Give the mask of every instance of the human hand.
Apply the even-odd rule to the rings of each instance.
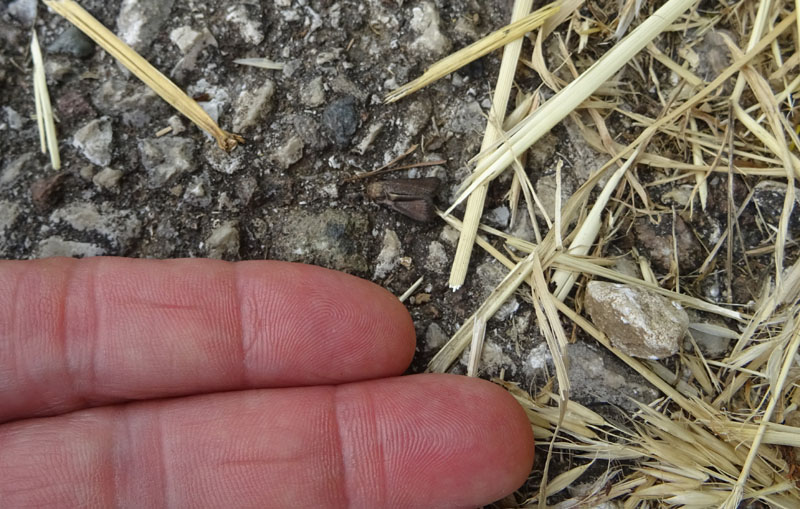
[[[485,381],[446,375],[400,376],[414,353],[415,333],[408,313],[395,297],[371,283],[347,275],[315,267],[277,262],[228,263],[205,260],[164,261],[97,258],[0,262],[0,507],[134,506],[241,507],[475,507],[501,498],[523,484],[532,464],[534,442],[525,413],[505,391]]]

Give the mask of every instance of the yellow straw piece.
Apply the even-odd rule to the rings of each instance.
[[[542,25],[547,19],[558,11],[561,6],[557,3],[552,3],[519,20],[504,27],[466,47],[436,62],[418,78],[387,94],[383,100],[387,103],[392,103],[428,85],[479,58],[521,37],[526,33]]]
[[[31,49],[33,64],[33,70],[34,90],[36,111],[42,149],[42,153],[49,152],[52,166],[54,170],[60,170],[61,164],[54,119],[48,90],[47,86],[42,54],[35,31],[32,36]]]
[[[176,85],[75,2],[71,0],[45,0],[45,4],[78,28],[118,60],[129,70],[167,102],[201,128],[213,136],[222,149],[230,151],[245,140],[240,135],[223,131],[212,118],[193,100]]]

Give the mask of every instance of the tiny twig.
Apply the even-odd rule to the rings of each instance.
[[[396,164],[414,152],[419,146],[418,144],[414,144],[408,150],[377,169],[350,177],[344,179],[344,182],[349,182],[359,180],[384,173]]]

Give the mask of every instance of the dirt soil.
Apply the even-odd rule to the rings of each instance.
[[[385,178],[437,176],[443,182],[434,201],[445,209],[470,169],[468,162],[479,150],[501,54],[496,52],[396,104],[383,105],[384,93],[418,76],[432,62],[509,22],[512,2],[367,0],[278,0],[271,2],[184,1],[163,0],[119,1],[86,0],[79,3],[196,99],[227,130],[241,133],[247,142],[227,155],[213,140],[154,94],[101,49],[88,42],[63,19],[34,0],[0,4],[0,257],[15,259],[49,256],[214,257],[229,260],[278,259],[316,264],[368,278],[400,295],[421,276],[425,281],[408,303],[418,331],[418,353],[411,371],[418,372],[506,274],[506,269],[476,247],[466,285],[455,293],[448,288],[448,276],[458,235],[440,220],[419,223],[369,199],[363,192],[370,180],[347,182],[347,177],[379,167],[419,144],[402,164],[442,160],[447,163],[393,173]],[[678,235],[682,272],[696,270],[718,238],[727,218],[727,181],[713,177],[708,213],[692,216],[664,213],[658,223],[645,217],[619,228],[606,250],[612,256],[637,247],[662,274],[668,271],[673,232]],[[533,391],[554,374],[549,353],[523,294],[514,296],[488,324],[482,377],[501,376]],[[618,422],[634,407],[630,398],[649,403],[658,393],[602,348],[578,336],[570,349],[573,398]],[[525,167],[546,208],[554,205],[556,159],[565,161],[562,190],[565,199],[606,159],[589,147],[569,120],[536,145]],[[31,78],[30,27],[34,26],[45,54],[47,78],[57,122],[63,168],[56,173],[40,150]],[[503,179],[491,189],[483,222],[533,241],[533,230],[522,213],[517,225],[509,225],[509,209],[503,199],[509,183]],[[748,284],[769,269],[767,262],[734,288],[737,302],[747,302],[759,287]],[[666,211],[680,195],[680,188],[671,183],[650,190]],[[653,90],[638,97],[627,107],[650,114],[659,107]],[[622,118],[607,121],[621,143],[639,131]],[[235,59],[264,57],[284,65],[280,71],[236,64]],[[783,199],[779,189],[760,193],[765,211],[779,210]],[[541,84],[535,74],[521,66],[516,80],[528,91]],[[710,282],[695,291],[706,298],[724,298],[724,284]],[[742,217],[743,228],[763,215],[750,209]],[[748,249],[765,239],[753,225]],[[642,78],[629,68],[627,78],[635,87]],[[655,175],[641,174],[643,184],[655,180]],[[465,373],[465,358],[452,371]],[[592,57],[583,55],[579,63],[589,65]],[[529,489],[538,483],[535,471]]]

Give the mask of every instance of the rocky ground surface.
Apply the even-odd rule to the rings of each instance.
[[[505,275],[506,269],[476,248],[466,286],[453,293],[446,284],[458,233],[441,222],[418,223],[366,198],[364,181],[346,182],[347,177],[382,166],[416,144],[421,147],[403,163],[446,160],[445,164],[399,172],[392,177],[439,177],[443,182],[435,201],[445,207],[470,169],[467,162],[479,149],[500,56],[494,53],[397,104],[383,105],[383,94],[419,75],[431,62],[509,22],[511,2],[375,0],[277,0],[273,2],[172,1],[168,0],[81,1],[82,5],[198,101],[225,129],[241,133],[248,141],[229,155],[64,20],[34,0],[17,0],[0,6],[0,258],[18,259],[51,256],[214,257],[228,260],[279,259],[317,264],[370,279],[399,295],[422,275],[425,283],[408,302],[418,333],[418,355],[412,370],[418,372]],[[616,255],[636,246],[662,274],[670,269],[673,230],[678,238],[682,274],[696,269],[720,235],[727,215],[727,186],[713,176],[708,213],[688,219],[666,214],[658,226],[645,217],[621,230],[609,254]],[[514,296],[488,324],[482,376],[503,376],[533,390],[554,374],[549,354],[525,295]],[[649,403],[658,393],[599,346],[579,335],[569,349],[573,397],[617,421],[634,408],[630,398]],[[553,210],[556,156],[565,161],[563,188],[564,199],[606,160],[587,145],[575,126],[566,121],[537,145],[528,158],[527,169],[545,207]],[[57,120],[63,169],[56,173],[39,149],[29,54],[31,27],[35,28],[44,50],[48,83]],[[509,186],[500,182],[490,193],[485,223],[533,240],[532,226],[524,220],[511,227],[503,195]],[[765,233],[755,226],[757,218],[780,210],[783,190],[764,188],[756,196],[765,212],[746,211],[740,224],[754,231],[750,246],[757,246]],[[690,191],[670,184],[652,190],[664,206],[685,202]],[[282,71],[236,65],[235,58],[264,57],[283,64]],[[759,289],[749,284],[735,284],[736,302],[748,302]],[[521,68],[516,79],[529,91],[540,85],[536,75]],[[717,299],[725,289],[711,281],[697,293]],[[625,140],[628,124],[609,122]],[[465,360],[453,370],[465,372]]]

